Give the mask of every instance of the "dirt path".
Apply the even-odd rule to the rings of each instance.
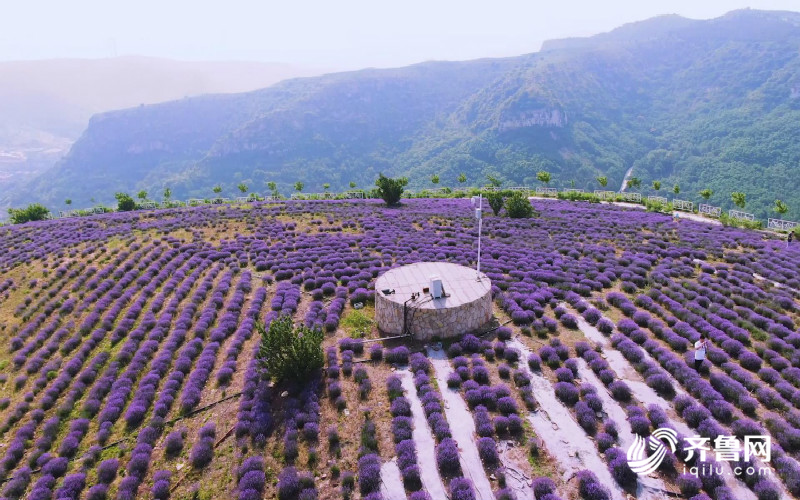
[[[506,343],[507,345],[520,351],[522,360],[518,367],[530,376],[533,391],[540,406],[539,410],[529,414],[528,419],[535,429],[537,436],[542,439],[548,452],[555,458],[563,472],[563,478],[566,482],[580,470],[588,469],[595,473],[600,481],[611,493],[613,498],[625,498],[625,495],[611,476],[606,464],[599,454],[593,442],[577,423],[567,408],[556,398],[551,382],[540,374],[531,371],[526,361],[531,351],[516,338]]]
[[[471,480],[474,486],[477,500],[494,500],[491,484],[486,475],[479,456],[475,440],[475,430],[473,418],[460,393],[447,387],[447,377],[453,370],[443,351],[435,351],[429,348],[428,356],[435,371],[435,375],[444,400],[445,412],[453,437],[459,446],[461,463],[464,476]]]
[[[417,450],[417,460],[420,471],[423,488],[434,499],[444,499],[448,497],[437,468],[435,457],[435,440],[426,419],[422,405],[415,388],[412,374],[407,370],[400,370],[396,372],[401,378],[402,384],[406,397],[410,403],[414,425],[412,434]]]

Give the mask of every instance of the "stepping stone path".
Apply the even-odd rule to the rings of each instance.
[[[521,352],[519,367],[531,377],[532,390],[540,406],[539,410],[529,414],[528,419],[534,427],[537,435],[544,443],[548,451],[562,469],[564,479],[568,480],[580,470],[588,469],[595,473],[601,483],[611,492],[612,498],[626,498],[625,494],[619,487],[612,477],[605,462],[598,452],[593,442],[577,423],[568,409],[557,399],[550,381],[538,373],[531,371],[526,362],[531,351],[517,339],[511,339],[506,345]]]
[[[400,376],[405,395],[410,403],[413,421],[413,428],[412,435],[417,451],[417,460],[420,471],[423,488],[434,499],[446,499],[448,496],[439,474],[435,458],[435,439],[429,426],[420,400],[413,382],[413,376],[409,370],[399,370],[395,372]],[[390,499],[384,495],[385,500]]]
[[[464,475],[473,482],[477,500],[494,500],[491,484],[486,475],[477,448],[475,440],[475,427],[471,413],[459,392],[447,387],[447,377],[453,370],[448,360],[443,352],[428,349],[428,356],[434,369],[436,378],[443,398],[446,417],[451,429],[453,437],[459,446],[461,464]]]

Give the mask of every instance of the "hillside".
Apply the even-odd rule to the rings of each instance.
[[[492,319],[469,332],[450,322],[441,342],[397,336],[388,339],[376,326],[378,283],[391,269],[418,262],[459,264],[471,279],[479,249],[470,200],[416,199],[390,210],[381,202],[292,201],[114,213],[0,227],[0,494],[6,500],[266,500],[441,500],[540,500],[787,499],[800,498],[800,243],[788,248],[781,237],[608,205],[534,199],[535,219],[515,219],[487,214],[483,221],[480,284]],[[301,337],[319,363],[306,379],[264,363],[282,344],[261,349],[261,331],[288,321],[320,332]],[[434,300],[421,285],[398,281],[395,298],[421,291],[422,298],[409,302],[408,328],[420,333],[421,315],[462,303],[464,289],[442,274],[449,295]],[[646,457],[641,438],[664,438],[665,427],[681,435],[674,452],[661,453],[658,469],[638,475],[631,469]],[[721,460],[763,436],[772,443],[744,461]],[[695,364],[692,345],[706,334],[707,359]],[[705,437],[708,461],[698,458],[699,435]]]
[[[168,185],[176,198],[211,195],[211,186],[222,184],[224,194],[233,195],[240,181],[263,193],[267,181],[276,181],[286,195],[295,181],[304,181],[307,191],[319,191],[326,181],[335,190],[344,189],[351,180],[362,186],[371,185],[378,172],[410,176],[412,190],[429,186],[431,174],[441,175],[441,185],[455,186],[458,173],[465,172],[470,186],[484,184],[487,173],[503,178],[506,184],[536,185],[535,172],[541,169],[553,172],[553,185],[595,189],[595,176],[605,175],[616,189],[630,166],[646,187],[654,180],[662,180],[662,192],[679,184],[682,198],[698,201],[697,191],[707,187],[715,190],[710,202],[731,208],[730,191],[745,190],[748,209],[765,218],[775,197],[790,203],[788,218],[800,219],[800,148],[795,139],[800,132],[800,13],[743,10],[704,22],[666,16],[628,25],[599,36],[546,43],[541,52],[514,58],[456,63],[434,62],[390,70],[369,70],[287,81],[269,88],[235,96],[208,96],[96,116],[65,159],[13,199],[15,204],[38,199],[57,207],[67,196],[83,207],[91,199],[110,201],[115,190],[159,192]]]
[[[0,192],[5,192],[51,167],[67,153],[70,147],[86,128],[92,115],[112,110],[168,101],[206,94],[243,92],[267,86],[287,78],[320,74],[320,71],[279,64],[240,62],[190,62],[135,56],[124,56],[107,59],[65,59],[0,62],[0,145]]]

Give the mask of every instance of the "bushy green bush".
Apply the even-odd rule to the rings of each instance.
[[[758,220],[748,221],[748,220],[733,218],[729,217],[726,213],[721,213],[719,220],[724,226],[728,226],[741,228],[752,229],[763,229],[763,222]]]
[[[127,193],[118,192],[114,195],[118,202],[118,211],[122,212],[125,211],[131,211],[136,209],[136,204],[133,198]]]
[[[502,193],[498,192],[487,192],[486,197],[494,215],[497,216],[503,208],[504,204],[504,197]]]
[[[646,210],[651,212],[666,213],[668,214],[673,212],[673,206],[671,202],[664,203],[657,201],[652,201],[648,199],[643,199],[643,202],[646,208]]]
[[[561,200],[576,201],[587,201],[597,203],[601,200],[599,197],[593,193],[581,192],[567,192],[561,191],[557,193],[557,198]]]
[[[33,203],[22,209],[9,208],[8,211],[11,222],[15,224],[23,223],[33,221],[45,220],[50,213],[48,209],[39,203]]]
[[[385,176],[381,173],[375,183],[378,189],[378,196],[385,201],[388,206],[398,205],[405,187],[408,183],[408,179],[404,177],[398,178],[390,178]]]
[[[294,326],[291,317],[283,316],[270,323],[269,329],[265,329],[264,324],[257,324],[256,327],[261,336],[261,343],[259,349],[259,358],[262,365],[267,371],[268,376],[275,381],[282,381],[289,378],[297,380],[306,380],[318,372],[323,366],[324,360],[322,346],[324,335],[321,330],[312,329],[302,325]]]
[[[506,204],[506,209],[507,213],[510,218],[531,218],[534,214],[534,210],[528,198],[520,194],[515,194],[507,199]]]

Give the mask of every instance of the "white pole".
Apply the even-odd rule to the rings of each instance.
[[[479,210],[481,210],[481,216],[479,219],[479,230],[478,247],[477,268],[478,276],[479,278],[480,269],[481,247],[481,242],[482,220],[482,192],[479,196]]]

